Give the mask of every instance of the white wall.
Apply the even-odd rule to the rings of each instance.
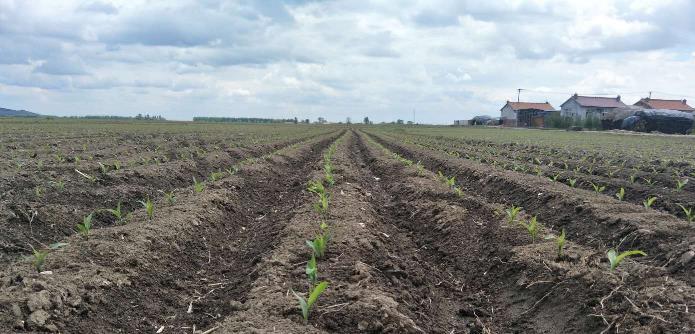
[[[501,118],[504,119],[516,120],[517,118],[517,114],[508,103],[501,109]]]

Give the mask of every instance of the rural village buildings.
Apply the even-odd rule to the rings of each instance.
[[[501,115],[500,124],[505,126],[516,127],[544,127],[546,118],[557,113],[563,117],[570,117],[576,119],[586,119],[587,117],[600,117],[610,111],[634,108],[645,109],[661,109],[681,111],[695,114],[695,108],[690,107],[685,100],[670,100],[646,98],[642,98],[631,107],[623,103],[620,96],[612,97],[583,96],[575,94],[561,104],[559,110],[555,109],[549,102],[515,102],[507,101],[504,106],[500,109]],[[457,122],[462,125],[462,120]]]

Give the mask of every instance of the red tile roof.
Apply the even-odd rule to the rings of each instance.
[[[687,105],[687,100],[667,100],[659,99],[643,98],[634,105],[645,107],[651,109],[666,109],[684,111],[695,111],[695,109]]]
[[[512,108],[515,111],[527,109],[534,109],[546,111],[552,111],[556,109],[552,106],[552,105],[547,102],[543,103],[523,102],[509,102],[508,100],[508,103]]]
[[[573,99],[580,105],[586,107],[612,108],[623,107],[627,106],[620,100],[620,96],[615,98],[611,97],[601,97],[581,96],[575,95],[569,99]]]

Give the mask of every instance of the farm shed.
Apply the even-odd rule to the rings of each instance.
[[[612,97],[603,97],[581,96],[576,93],[561,105],[561,116],[581,119],[585,119],[587,116],[594,117],[600,117],[605,113],[618,108],[627,107],[621,100],[620,95],[614,98]]]
[[[687,104],[687,100],[684,99],[680,100],[666,100],[662,99],[642,98],[637,102],[633,105],[647,109],[665,109],[674,110],[692,113],[695,109],[691,107]]]
[[[507,101],[505,105],[500,109],[501,113],[501,121],[503,126],[528,126],[533,123],[532,119],[546,112],[551,112],[555,110],[555,108],[547,102],[542,103],[532,102],[513,102]],[[520,124],[520,114],[523,113],[525,125]]]
[[[620,108],[602,115],[602,123],[604,129],[619,129],[642,132],[658,132],[672,134],[686,134],[691,132],[693,128],[695,118],[693,113],[675,110],[665,109],[646,109],[633,106]]]

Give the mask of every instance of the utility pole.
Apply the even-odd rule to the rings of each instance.
[[[649,91],[649,95],[648,99],[651,99],[652,93],[652,91]]]
[[[520,102],[520,94],[522,90],[525,90],[521,88],[518,88],[517,91],[518,91],[517,96],[517,102]]]

